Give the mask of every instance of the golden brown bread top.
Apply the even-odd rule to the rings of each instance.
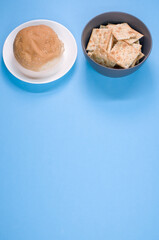
[[[16,60],[24,67],[31,70],[37,71],[41,70],[39,69],[48,62],[60,56],[63,48],[63,44],[59,39],[56,33],[49,27],[45,25],[35,25],[37,26],[33,26],[27,27],[19,31],[15,38],[13,46],[13,49]]]

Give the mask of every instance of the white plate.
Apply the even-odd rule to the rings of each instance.
[[[3,49],[3,59],[6,66],[9,71],[17,78],[23,81],[34,84],[39,84],[48,83],[56,80],[62,77],[63,76],[70,70],[74,63],[76,59],[77,55],[77,45],[75,40],[73,36],[69,30],[67,28],[60,24],[54,21],[46,20],[33,20],[20,25],[11,32],[7,38],[4,44]],[[36,25],[41,25],[39,24],[44,24],[52,28],[57,34],[59,38],[63,41],[65,50],[62,57],[62,66],[57,68],[57,71],[54,72],[53,75],[47,77],[41,78],[31,78],[23,74],[17,67],[13,51],[13,44],[16,34],[22,29],[26,27]]]

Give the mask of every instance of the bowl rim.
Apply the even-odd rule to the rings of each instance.
[[[85,54],[91,61],[104,69],[109,69],[111,71],[126,71],[130,69],[134,69],[137,68],[145,62],[149,56],[152,50],[152,37],[150,31],[143,21],[138,18],[135,16],[131,14],[125,12],[117,11],[108,11],[110,12],[105,12],[97,15],[91,19],[89,21],[85,26],[82,32],[81,39],[81,43],[83,51]],[[150,37],[150,48],[148,53],[141,62],[133,67],[127,69],[121,68],[121,69],[106,67],[108,66],[104,66],[100,64],[95,61],[88,55],[85,47],[83,42],[83,38],[84,32],[87,27],[94,19],[103,16],[101,15],[105,15],[107,14],[121,14],[129,16],[134,18],[138,21],[142,23],[146,29]]]

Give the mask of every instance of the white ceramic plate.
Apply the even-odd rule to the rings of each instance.
[[[6,66],[9,71],[17,78],[23,81],[34,84],[42,84],[51,82],[56,80],[62,77],[63,76],[70,70],[74,63],[76,59],[77,55],[77,45],[75,39],[71,33],[67,28],[60,24],[56,22],[48,20],[33,20],[20,25],[11,32],[7,38],[4,44],[3,49],[3,59]],[[43,24],[48,26],[52,28],[57,34],[64,44],[65,51],[63,53],[61,66],[59,69],[59,65],[57,68],[51,76],[40,78],[32,78],[25,75],[21,72],[17,66],[14,55],[13,50],[13,44],[16,34],[22,29],[26,27],[36,25],[41,25],[39,24]]]

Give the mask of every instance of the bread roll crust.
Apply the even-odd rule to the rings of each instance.
[[[40,71],[43,66],[49,62],[61,56],[61,55],[63,51],[63,44],[60,40],[57,35],[53,30],[53,29],[45,25],[35,25],[37,26],[33,26],[27,27],[19,31],[15,38],[13,46],[13,49],[14,55],[16,59],[24,68],[35,71]]]

